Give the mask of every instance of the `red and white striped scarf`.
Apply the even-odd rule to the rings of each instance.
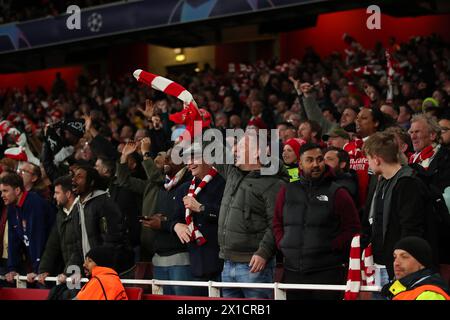
[[[386,103],[391,104],[393,99],[393,81],[395,72],[391,55],[388,49],[386,49],[385,53],[387,64],[387,81],[388,87],[387,94]]]
[[[187,167],[185,167],[178,171],[173,178],[170,178],[170,177],[166,175],[166,181],[168,181],[168,182],[164,184],[165,189],[168,191],[175,187],[181,179],[185,173],[187,169]]]
[[[353,237],[351,244],[349,263],[349,267],[345,294],[344,296],[344,300],[356,300],[359,294],[361,285],[371,286],[375,285],[375,279],[374,277],[375,271],[372,253],[371,243],[366,249],[364,249],[361,256],[360,238],[360,234],[358,234]]]
[[[161,91],[169,95],[176,97],[182,101],[187,104],[194,102],[192,94],[179,84],[169,79],[151,73],[140,69],[134,71],[133,75],[138,81],[143,83],[151,87],[156,90]]]
[[[134,71],[133,75],[137,81],[152,87],[154,89],[175,97],[184,102],[184,109],[181,111],[170,115],[169,118],[173,122],[186,125],[186,131],[181,135],[180,139],[183,140],[189,137],[186,132],[190,134],[191,140],[194,136],[194,121],[201,121],[201,128],[208,127],[211,121],[211,116],[208,111],[202,109],[198,109],[197,105],[191,93],[179,84],[171,80],[143,70],[139,69]]]
[[[191,234],[191,241],[195,240],[197,245],[200,246],[207,242],[203,235],[194,224],[193,219],[192,213],[190,209],[186,208],[185,213],[185,217],[186,223]],[[194,177],[191,182],[187,196],[191,196],[195,199],[200,192],[218,173],[215,168],[211,168],[206,176],[202,180],[197,187],[195,182],[196,178]]]
[[[8,120],[4,120],[0,122],[0,144],[3,143],[3,138],[7,135],[11,136],[16,146],[9,148],[4,151],[4,156],[15,160],[29,162],[34,164],[38,166],[40,165],[40,161],[32,152],[28,144],[26,134],[21,132]]]
[[[423,150],[414,154],[409,158],[409,162],[410,164],[417,163],[421,165],[424,169],[428,169],[429,166],[431,162],[434,158],[435,154],[439,151],[440,145],[433,144],[424,148]]]

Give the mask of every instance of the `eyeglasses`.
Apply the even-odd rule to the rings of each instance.
[[[17,169],[17,173],[20,174],[29,173],[27,174],[33,175],[33,172],[28,171],[23,169]]]

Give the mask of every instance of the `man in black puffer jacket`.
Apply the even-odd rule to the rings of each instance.
[[[79,252],[82,260],[91,248],[107,245],[113,246],[116,250],[116,255],[117,259],[115,269],[120,274],[124,274],[134,266],[134,256],[126,237],[124,217],[116,203],[111,199],[106,191],[103,191],[107,187],[102,185],[102,180],[97,172],[94,168],[87,166],[80,166],[75,169],[72,181],[74,194],[78,195],[77,204],[78,214],[73,217],[74,227],[77,233],[78,245]]]
[[[343,266],[348,260],[348,251],[352,237],[360,231],[360,223],[358,213],[354,203],[346,188],[340,185],[330,168],[325,165],[323,155],[319,145],[313,144],[304,144],[300,150],[300,180],[289,184],[282,188],[278,194],[275,210],[274,224],[274,232],[277,244],[284,256],[284,277],[283,282],[289,283],[316,284],[345,284],[345,270]],[[340,292],[327,292],[299,290],[288,292],[287,299],[336,300],[340,298]]]

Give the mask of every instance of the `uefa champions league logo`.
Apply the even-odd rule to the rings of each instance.
[[[94,12],[89,16],[87,25],[88,25],[89,30],[92,32],[98,32],[101,28],[103,23],[102,19],[102,15]]]

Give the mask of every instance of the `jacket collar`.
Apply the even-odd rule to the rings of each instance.
[[[65,216],[69,216],[72,211],[74,207],[77,203],[79,201],[79,197],[77,197],[74,201],[69,209],[67,209],[64,207],[62,208],[63,212],[67,215]]]
[[[98,266],[95,266],[92,270],[92,277],[99,276],[97,275],[112,274],[118,276],[117,272],[111,268]]]
[[[405,291],[411,290],[416,286],[421,285],[424,281],[429,284],[431,276],[433,278],[434,272],[430,269],[422,269],[398,280],[394,280],[383,286],[382,290],[382,294],[387,297],[391,298]]]
[[[311,180],[304,177],[302,173],[300,176],[300,183],[306,186],[318,186],[322,185],[328,181],[336,178],[336,176],[333,170],[327,165],[325,165],[325,171],[322,176],[318,179]],[[299,168],[299,170],[301,174],[301,170]]]
[[[78,201],[83,205],[87,203],[89,201],[97,197],[102,195],[107,194],[107,192],[102,190],[95,190],[89,194],[84,200],[85,201],[81,201],[80,197],[78,196],[76,200],[76,202]]]
[[[26,199],[28,195],[28,191],[23,191],[23,192],[17,204],[17,207],[22,208]]]

